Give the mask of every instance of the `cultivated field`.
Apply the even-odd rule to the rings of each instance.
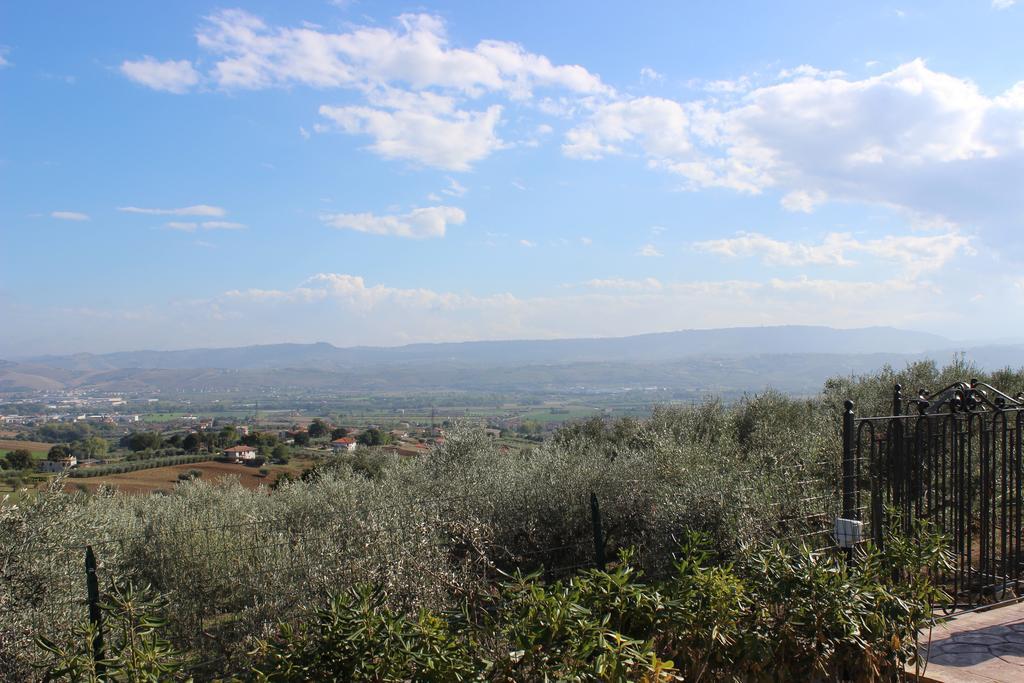
[[[113,486],[124,493],[145,494],[160,490],[170,491],[179,482],[178,475],[193,469],[202,471],[202,479],[211,483],[229,477],[236,477],[243,486],[250,489],[255,489],[262,485],[272,485],[284,472],[296,476],[311,463],[295,459],[286,465],[265,465],[269,472],[265,477],[259,473],[260,468],[236,464],[211,461],[140,470],[133,472],[96,477],[67,479],[65,490],[71,491],[79,489],[83,486],[91,492],[103,484]]]
[[[24,441],[13,439],[0,439],[0,457],[11,451],[19,449],[26,449],[32,452],[34,458],[39,459],[44,458],[53,444],[49,443],[30,441]]]

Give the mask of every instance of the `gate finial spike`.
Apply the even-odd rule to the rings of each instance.
[[[844,410],[847,412],[852,412],[854,407],[854,402],[850,399],[848,399],[844,401]]]

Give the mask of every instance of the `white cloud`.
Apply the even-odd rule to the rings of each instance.
[[[736,237],[698,242],[693,245],[697,250],[732,258],[739,257],[759,256],[763,262],[772,265],[796,266],[809,265],[827,265],[848,266],[854,263],[845,257],[845,252],[853,241],[848,234],[829,233],[822,244],[814,245],[776,240],[759,233],[741,233]]]
[[[589,237],[580,237],[580,241],[582,245],[586,246],[590,246],[593,244],[593,240]]]
[[[994,9],[999,10],[1004,10],[1009,8],[1016,4],[1016,0],[992,0],[991,4]]]
[[[658,72],[654,69],[648,66],[643,66],[640,71],[641,80],[658,81],[663,79],[663,75]]]
[[[86,221],[90,220],[89,215],[84,213],[72,211],[52,211],[50,216],[57,219],[75,221]]]
[[[483,159],[505,145],[494,130],[500,120],[502,109],[501,105],[492,105],[484,111],[456,111],[449,115],[440,115],[425,111],[405,110],[390,111],[361,106],[335,106],[323,105],[319,112],[346,133],[370,135],[375,141],[368,147],[380,156],[390,159],[403,159],[438,168],[460,171],[469,170],[472,164]]]
[[[442,189],[442,193],[449,196],[458,197],[465,195],[468,190],[455,179],[448,177],[449,185],[446,189]]]
[[[229,221],[206,221],[201,224],[204,229],[217,229],[232,230],[243,229],[247,226],[241,223]]]
[[[176,60],[160,61],[150,56],[146,56],[141,60],[134,61],[126,60],[121,64],[120,69],[125,76],[134,81],[153,89],[178,94],[186,93],[199,82],[199,74],[189,60]]]
[[[851,256],[858,253],[903,267],[904,276],[914,278],[924,273],[938,270],[961,254],[974,254],[970,238],[955,232],[934,235],[888,235],[878,239],[858,240],[848,233],[828,233],[819,245],[779,240],[757,233],[741,233],[736,237],[698,242],[693,245],[697,250],[731,258],[757,256],[764,264],[778,266],[852,266],[857,263]]]
[[[528,97],[534,87],[562,88],[579,94],[609,94],[612,90],[580,65],[554,65],[546,57],[532,53],[515,43],[484,39],[472,49],[450,47],[443,19],[427,14],[401,14],[394,28],[363,26],[335,34],[312,25],[295,28],[273,26],[241,9],[222,10],[206,17],[196,34],[199,46],[214,57],[210,77],[222,87],[251,89],[300,84],[316,87],[365,87],[385,83],[401,83],[415,90],[443,88],[474,96],[486,91],[500,91],[517,98]]]
[[[360,276],[342,273],[320,273],[291,289],[250,289],[228,292],[216,300],[218,314],[233,321],[258,320],[273,323],[278,315],[294,322],[291,328],[321,339],[332,333],[323,321],[345,319],[331,340],[341,344],[482,339],[550,338],[580,336],[620,336],[622,329],[633,329],[637,319],[654,321],[650,331],[764,324],[826,324],[843,327],[892,324],[904,326],[922,321],[945,320],[942,296],[932,296],[909,316],[905,308],[888,305],[894,292],[922,291],[922,286],[903,277],[886,281],[846,281],[800,277],[792,279],[663,282],[656,279],[598,278],[561,291],[569,293],[525,298],[506,293],[484,296],[368,283]],[[296,316],[297,307],[310,313]]]
[[[227,301],[240,301],[259,304],[336,302],[366,312],[383,307],[397,307],[421,310],[449,310],[477,306],[486,306],[492,303],[513,300],[509,295],[484,298],[435,291],[423,288],[399,288],[382,285],[367,285],[363,277],[344,273],[319,273],[305,280],[296,288],[289,290],[248,289],[227,291],[222,298]]]
[[[609,154],[621,153],[623,144],[636,142],[648,156],[655,158],[674,158],[688,154],[691,144],[687,134],[688,116],[680,104],[672,100],[654,97],[642,97],[600,106],[584,125],[568,130],[562,149],[566,156],[583,159],[596,159]]]
[[[173,230],[177,230],[187,232],[194,232],[199,226],[199,224],[195,222],[170,221],[170,222],[165,223],[165,227]]]
[[[832,300],[861,296],[866,299],[889,296],[897,292],[927,291],[931,294],[941,293],[931,286],[924,287],[920,284],[906,278],[895,278],[883,281],[846,281],[823,279],[814,279],[802,276],[793,280],[771,279],[767,287],[782,294],[809,294],[821,299]]]
[[[192,232],[200,228],[207,230],[236,230],[245,228],[245,224],[228,221],[213,221],[193,222],[171,221],[164,224],[169,229]]]
[[[812,213],[817,207],[827,201],[827,194],[819,190],[804,191],[802,190],[795,190],[785,195],[780,201],[781,204],[786,210],[794,212]]]
[[[631,280],[620,278],[613,278],[609,279],[593,279],[583,283],[588,287],[596,289],[633,290],[631,291],[646,290],[659,290],[663,288],[662,283],[654,278],[645,278],[641,280]]]
[[[348,229],[372,234],[397,236],[411,238],[441,238],[445,236],[448,225],[460,225],[465,222],[466,216],[465,212],[458,208],[446,206],[438,206],[416,209],[401,215],[378,216],[371,213],[347,214],[324,214],[320,219],[328,226],[340,229]]]
[[[840,78],[846,75],[842,70],[822,70],[810,65],[804,64],[791,69],[783,69],[778,73],[778,78],[782,80],[794,80],[804,78],[809,78],[813,79],[817,78],[824,79]]]
[[[704,87],[705,91],[715,94],[719,94],[728,95],[745,93],[752,87],[752,83],[749,77],[743,76],[735,80],[730,80],[726,79],[710,81]]]
[[[529,100],[538,88],[567,93],[575,100],[613,97],[615,91],[580,65],[554,65],[550,60],[509,41],[483,40],[470,50],[450,45],[443,19],[427,14],[402,14],[393,27],[359,26],[337,33],[309,24],[296,27],[275,26],[243,10],[233,8],[208,15],[196,31],[197,43],[211,65],[207,73],[200,76],[188,60],[160,62],[151,57],[122,64],[122,71],[131,78],[158,89],[183,92],[203,80],[226,89],[257,89],[303,85],[316,88],[356,90],[366,103],[322,106],[319,112],[343,132],[373,137],[370,150],[388,159],[404,159],[439,168],[462,171],[505,145],[496,132],[504,107],[500,104],[470,107],[464,103],[487,95],[515,102]],[[313,130],[321,133],[330,125],[315,124]],[[307,138],[310,133],[300,126],[300,134]],[[540,144],[532,138],[521,144]]]
[[[0,46],[0,68],[11,66],[11,62],[6,58],[6,56],[9,50],[6,46]]]
[[[526,239],[521,239],[519,242],[520,245],[527,248],[535,248],[537,245],[537,243]]]
[[[688,189],[722,187],[753,194],[773,188],[782,192],[786,209],[808,212],[823,200],[854,201],[896,208],[920,217],[935,216],[963,225],[987,224],[1011,234],[1010,225],[1021,227],[1024,203],[1017,181],[1024,173],[1024,81],[996,96],[985,96],[974,83],[931,69],[919,59],[883,73],[858,80],[835,72],[804,66],[784,72],[784,81],[751,89],[740,99],[681,102],[647,97],[597,104],[586,120],[567,131],[562,149],[567,156],[588,159],[619,153],[643,153],[650,167],[679,175]]]
[[[651,244],[645,244],[638,250],[637,254],[644,257],[660,257],[664,255],[653,245]]]
[[[299,133],[302,138],[308,140],[311,136],[307,129],[303,126],[299,126]]]
[[[325,339],[341,346],[364,344],[389,345],[412,342],[607,336],[619,336],[626,330],[649,332],[745,325],[806,324],[852,327],[874,325],[942,329],[1016,310],[1024,278],[994,278],[983,301],[969,302],[978,289],[952,284],[947,287],[898,275],[889,278],[847,279],[798,277],[766,279],[668,281],[609,277],[529,298],[506,292],[483,295],[368,282],[354,273],[319,273],[291,287],[251,285],[258,273],[246,271],[238,276],[246,285],[207,299],[162,302],[135,310],[120,310],[114,305],[102,309],[23,307],[9,335],[0,335],[0,351],[31,347],[35,353],[109,350],[111,337],[125,348],[176,348],[185,337],[191,346],[225,346]],[[15,319],[11,303],[0,300],[0,319]],[[913,298],[915,306],[893,306],[893,293]],[[647,321],[641,331],[635,328],[638,320]]]
[[[142,208],[131,206],[117,208],[118,211],[129,213],[152,215],[202,216],[218,217],[226,215],[226,211],[221,207],[206,205],[194,205],[177,208]]]

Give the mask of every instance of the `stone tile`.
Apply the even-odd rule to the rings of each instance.
[[[976,632],[958,633],[954,635],[949,639],[957,643],[967,643],[989,645],[994,645],[1006,643],[1005,636],[992,634],[990,633],[990,629],[984,629]]]
[[[922,631],[921,652],[929,660],[924,676],[927,680],[945,683],[1011,683],[1024,682],[1024,603],[1018,605],[996,608],[988,611],[966,614],[935,626],[931,633],[930,650],[928,644],[928,631]]]
[[[933,646],[933,651],[937,650],[944,654],[955,653],[988,653],[991,647],[996,647],[990,645],[975,643],[970,643],[948,642],[936,647]]]
[[[933,653],[929,658],[929,664],[934,664],[958,667],[971,667],[992,660],[999,659],[987,651],[982,652],[965,653],[961,652],[941,653]]]
[[[1009,663],[1022,667],[1020,674],[1024,676],[1024,645],[1018,644],[1007,644],[1003,645],[990,646],[990,650],[992,654]]]
[[[1002,683],[1019,683],[1024,677],[1024,668],[1018,665],[1009,663],[999,658],[995,658],[982,664],[976,669],[967,669],[982,677]],[[950,679],[954,681],[957,679]]]
[[[1018,633],[1009,624],[999,624],[985,627],[978,632],[1005,637],[1009,635]]]

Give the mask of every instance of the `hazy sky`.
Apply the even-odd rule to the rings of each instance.
[[[933,331],[955,339],[1024,335],[1024,53],[1024,5],[1008,0],[875,3],[776,2],[524,3],[253,2],[237,6],[192,2],[34,2],[0,5],[0,355],[323,340],[342,345],[473,339],[618,335],[685,328],[794,323],[854,326],[881,324]]]

